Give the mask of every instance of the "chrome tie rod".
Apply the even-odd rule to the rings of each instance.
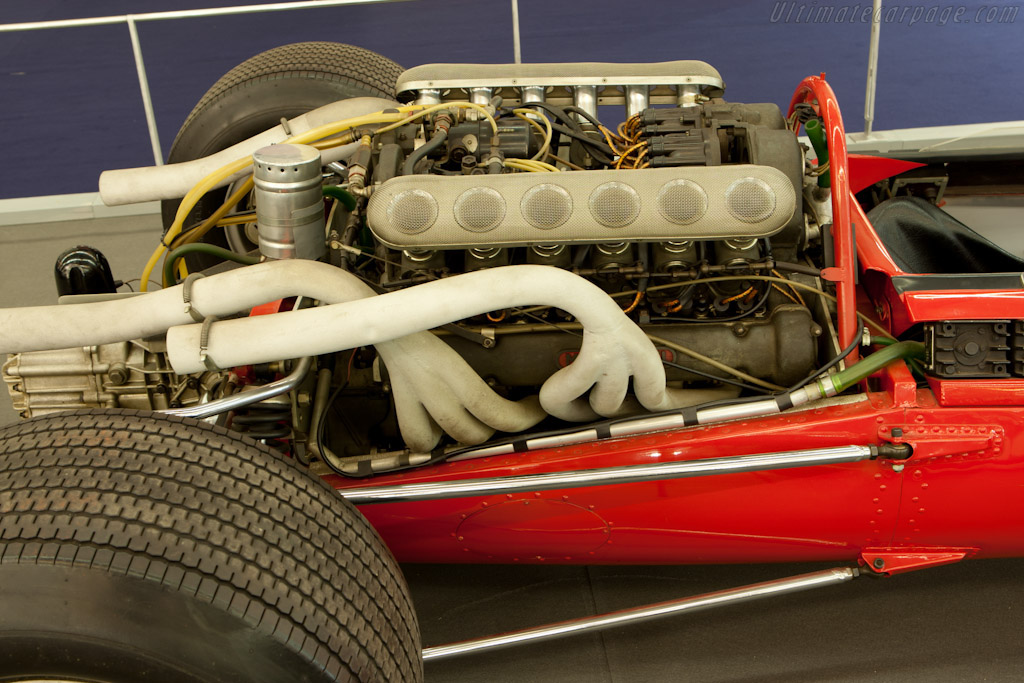
[[[423,661],[440,660],[485,651],[548,640],[681,614],[694,612],[832,585],[848,582],[860,575],[860,569],[849,567],[839,567],[776,580],[623,610],[475,639],[422,649]]]
[[[879,458],[906,459],[910,450],[886,444],[878,446],[850,445],[773,453],[723,457],[526,475],[517,475],[423,483],[400,484],[341,489],[337,492],[350,502],[359,505],[444,499],[642,482],[712,475],[851,463]]]

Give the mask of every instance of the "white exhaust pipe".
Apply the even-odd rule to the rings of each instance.
[[[635,395],[644,408],[653,412],[691,403],[693,393],[675,394],[667,389],[664,369],[655,346],[607,294],[595,285],[567,271],[548,266],[518,265],[467,273],[362,300],[282,314],[216,322],[209,326],[206,354],[218,366],[227,367],[330,352],[384,342],[491,311],[529,305],[547,305],[570,312],[584,327],[582,348],[576,360],[550,377],[541,388],[540,400],[545,412],[565,420],[582,421],[622,414],[631,377]],[[184,374],[200,371],[205,367],[200,359],[201,325],[188,325],[167,330],[168,357],[176,372]]]
[[[99,193],[104,204],[111,206],[184,197],[199,181],[214,171],[238,159],[251,156],[255,151],[268,145],[280,143],[291,137],[328,123],[373,113],[400,106],[397,102],[383,98],[361,97],[334,102],[289,120],[287,130],[280,124],[253,137],[206,157],[190,161],[166,165],[104,171],[99,177]],[[357,142],[322,151],[321,155],[324,164],[346,158],[359,146]],[[225,186],[251,172],[247,168],[221,182],[217,187]]]
[[[566,420],[585,421],[618,415],[630,409],[626,394],[632,376],[635,395],[645,409],[654,411],[691,405],[720,396],[712,390],[668,390],[659,354],[645,335],[602,290],[573,273],[552,267],[529,265],[503,267],[461,275],[378,296],[351,273],[314,261],[289,260],[269,262],[197,279],[191,284],[190,305],[201,316],[225,317],[286,296],[301,295],[331,304],[314,309],[210,323],[207,355],[220,368],[327,353],[374,344],[390,375],[402,435],[411,450],[431,451],[445,431],[466,445],[485,442],[495,430],[520,433],[550,414]],[[552,375],[541,388],[539,408],[535,400],[510,401],[498,396],[452,348],[425,330],[490,311],[533,304],[546,304],[568,311],[584,325],[583,347],[575,362]],[[168,356],[176,373],[187,374],[206,369],[200,358],[201,325],[195,324],[184,303],[183,285],[137,297],[89,304],[0,309],[0,352],[10,353],[102,344],[167,334]]]

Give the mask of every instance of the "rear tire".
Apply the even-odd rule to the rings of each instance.
[[[277,452],[231,432],[196,421],[137,411],[91,410],[34,419],[0,430],[0,680],[47,678],[108,681],[422,681],[419,632],[408,589],[393,558],[364,517],[320,480],[310,477]]]
[[[171,147],[168,163],[187,161],[207,156],[278,125],[282,117],[291,118],[334,101],[365,96],[393,98],[396,83],[403,70],[397,63],[374,52],[354,46],[329,42],[307,42],[287,45],[263,52],[235,67],[216,82],[199,101],[182,126]],[[186,226],[199,222],[208,216],[224,202],[228,192],[223,188],[209,192],[199,201],[185,220]],[[172,223],[180,200],[162,201],[162,212],[165,229]],[[186,260],[191,268],[205,268],[219,262],[208,255],[190,255]],[[223,247],[229,246],[221,231],[214,230],[202,240]]]

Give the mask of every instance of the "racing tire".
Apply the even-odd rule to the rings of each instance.
[[[284,455],[236,433],[195,420],[127,410],[89,410],[36,418],[0,430],[0,681],[34,680],[238,682],[319,681],[422,681],[418,626],[406,584],[392,556],[362,515],[320,480],[309,476]]]
[[[238,65],[218,80],[198,102],[181,127],[170,149],[168,163],[177,163],[207,156],[278,125],[282,117],[291,118],[334,101],[365,96],[393,98],[397,79],[404,69],[393,61],[372,51],[349,45],[330,42],[306,42],[287,45],[263,52]],[[222,188],[206,194],[194,207],[185,221],[186,226],[202,221],[224,202],[228,190]],[[192,254],[185,258],[191,268],[204,269],[219,262],[216,258],[201,254]],[[162,216],[165,229],[173,222],[180,200],[164,200],[162,204]],[[202,240],[223,247],[229,246],[221,230],[213,230]]]

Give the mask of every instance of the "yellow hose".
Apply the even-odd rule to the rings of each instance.
[[[325,124],[285,140],[285,144],[307,144],[360,126],[376,124],[392,124],[378,130],[382,132],[399,127],[437,110],[449,108],[469,108],[480,112],[489,122],[493,131],[497,135],[497,124],[492,115],[482,106],[468,102],[452,102],[423,108],[422,105],[408,105],[400,107],[394,113],[379,112]],[[150,276],[172,240],[180,234],[187,216],[202,197],[226,179],[252,165],[251,156],[231,162],[205,177],[185,195],[178,208],[174,220],[164,237],[147,262],[141,276],[140,291],[147,291]],[[183,262],[179,262],[179,272],[183,278],[187,273]]]
[[[543,144],[539,151],[530,160],[537,161],[542,160],[547,156],[553,136],[553,129],[551,123],[546,116],[539,116],[544,124],[543,128],[534,117],[538,116],[537,112],[530,109],[518,108],[512,111],[517,117],[526,121],[535,127],[541,134],[544,140]]]
[[[504,161],[504,165],[509,168],[523,171],[536,172],[559,172],[558,168],[548,163],[527,159],[510,158]]]

